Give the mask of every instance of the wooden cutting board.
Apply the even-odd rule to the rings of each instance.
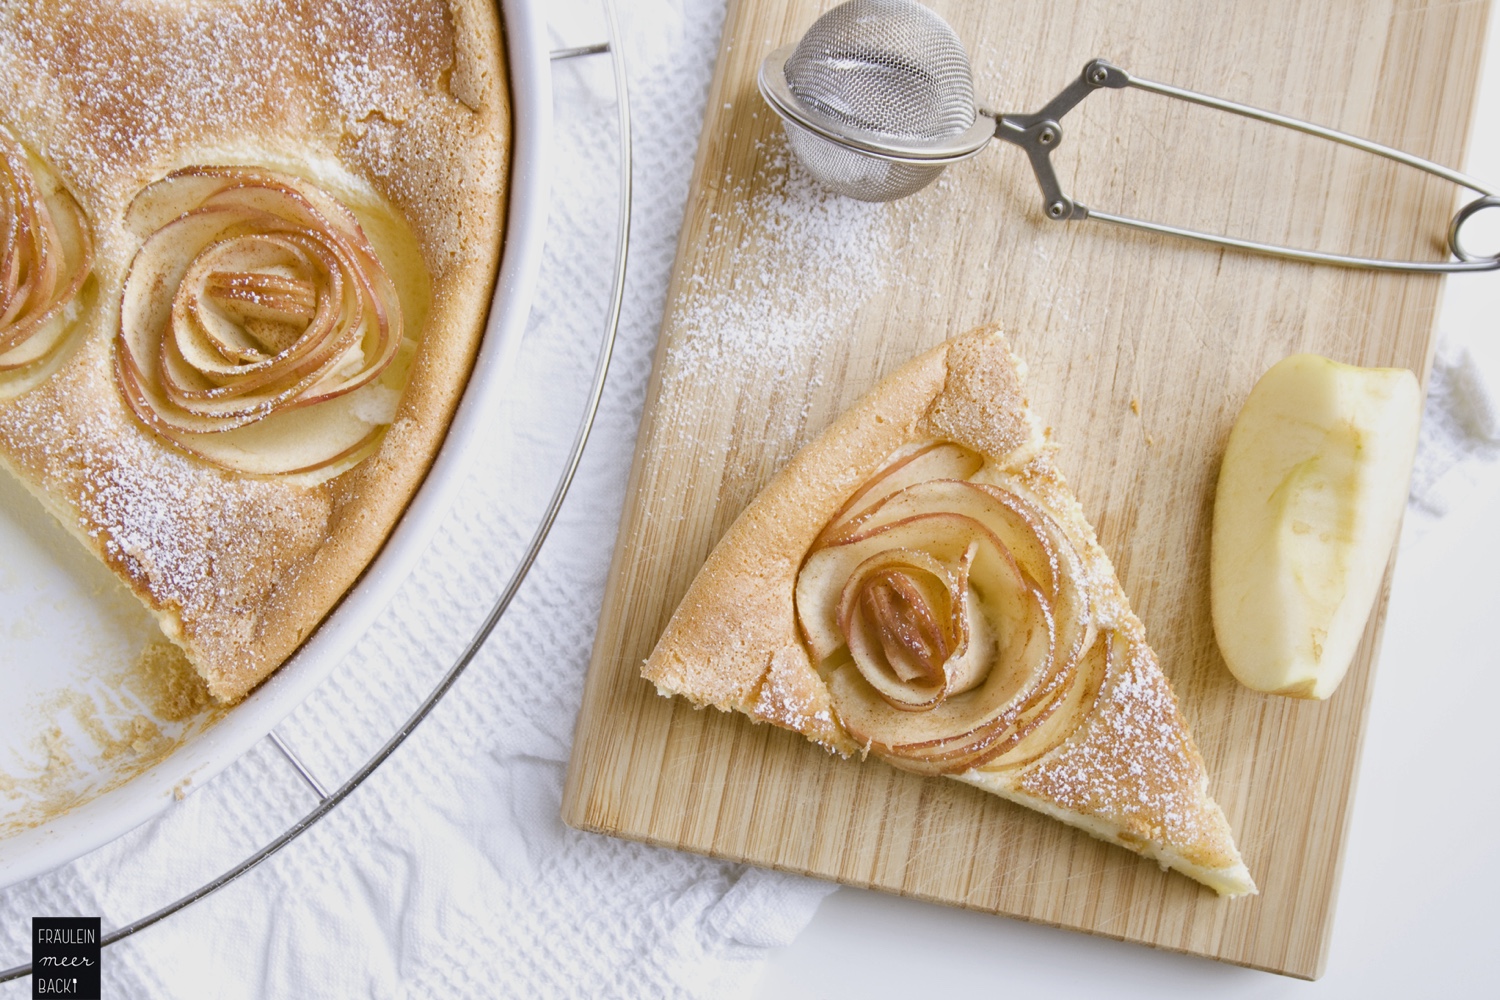
[[[1289,352],[1314,351],[1351,363],[1429,369],[1440,278],[1368,274],[1286,263],[1130,233],[1098,223],[1050,223],[1021,151],[996,145],[907,201],[876,207],[823,195],[789,161],[779,127],[753,87],[758,62],[771,48],[796,38],[829,3],[812,0],[733,0],[729,10],[565,793],[565,820],[586,829],[1193,953],[1311,979],[1323,969],[1385,602],[1376,610],[1354,668],[1326,704],[1253,694],[1230,678],[1213,641],[1206,590],[1212,495],[1225,435],[1257,376]],[[787,732],[659,697],[637,671],[714,542],[779,467],[884,374],[942,339],[998,320],[1029,364],[1031,401],[1062,447],[1060,460],[1160,655],[1261,895],[1231,902],[1126,851],[964,786],[837,758]],[[970,47],[978,94],[1003,110],[1035,111],[1096,55],[1145,76],[1322,122],[1453,165],[1462,161],[1486,22],[1486,5],[1418,1],[1316,4],[1285,0],[1230,5],[1140,0],[934,2]],[[1129,90],[1092,96],[1063,122],[1067,137],[1055,158],[1066,189],[1086,205],[1255,238],[1365,254],[1436,258],[1456,196],[1452,187],[1357,152]]]

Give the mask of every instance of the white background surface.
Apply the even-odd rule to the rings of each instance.
[[[1500,780],[1497,776],[1500,692],[1500,491],[1491,456],[1488,469],[1465,475],[1441,521],[1409,513],[1395,576],[1359,775],[1326,973],[1314,983],[1016,921],[844,887],[826,899],[810,925],[791,947],[775,951],[754,994],[760,998],[860,997],[864,1000],[937,995],[1145,998],[1214,997],[1257,998],[1500,997],[1500,844]],[[1439,327],[1448,345],[1465,346],[1500,378],[1500,274],[1448,277]],[[1484,75],[1466,170],[1477,178],[1500,183],[1500,3],[1492,4]],[[1475,229],[1472,250],[1493,252]]]

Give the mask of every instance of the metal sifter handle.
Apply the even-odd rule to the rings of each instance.
[[[1500,254],[1489,256],[1472,254],[1461,245],[1461,231],[1466,222],[1483,209],[1500,207],[1500,199],[1495,190],[1461,173],[1422,158],[1356,136],[1261,109],[1153,81],[1137,78],[1104,60],[1098,58],[1088,64],[1078,78],[1035,114],[1001,114],[980,108],[980,115],[995,122],[994,136],[1026,151],[1043,196],[1046,215],[1057,221],[1095,219],[1142,230],[1193,239],[1225,247],[1303,261],[1365,269],[1400,272],[1462,272],[1500,269]],[[1059,120],[1095,90],[1132,87],[1291,129],[1369,152],[1426,172],[1478,193],[1482,196],[1467,203],[1452,218],[1446,238],[1455,260],[1436,262],[1390,260],[1338,254],[1268,244],[1107,213],[1078,204],[1063,193],[1049,158],[1064,137]]]

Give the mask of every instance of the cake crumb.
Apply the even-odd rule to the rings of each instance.
[[[126,684],[149,708],[152,714],[163,721],[178,722],[187,720],[216,705],[206,683],[189,662],[185,652],[175,644],[163,637],[148,641],[138,656],[133,669],[126,677]]]

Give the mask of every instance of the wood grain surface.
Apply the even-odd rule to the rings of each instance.
[[[1215,647],[1208,607],[1208,545],[1215,474],[1232,418],[1260,373],[1288,353],[1311,350],[1349,363],[1429,369],[1440,279],[1309,267],[1126,232],[1100,223],[1050,223],[1021,151],[996,145],[907,201],[876,207],[823,196],[788,158],[779,127],[753,89],[759,59],[799,35],[829,3],[812,0],[736,0],[730,5],[564,799],[565,820],[592,830],[1188,952],[1311,979],[1323,968],[1384,608],[1382,596],[1353,669],[1326,704],[1254,694],[1232,680]],[[942,339],[997,320],[1030,366],[1030,400],[1061,446],[1061,462],[1160,655],[1261,895],[1229,901],[1124,850],[960,784],[834,757],[788,732],[658,697],[637,671],[714,542],[778,467],[888,371]],[[1486,3],[1276,1],[1230,4],[1136,0],[1017,0],[1005,3],[933,3],[969,44],[980,98],[1003,110],[1034,111],[1098,55],[1143,76],[1298,115],[1451,164],[1462,163],[1486,21]],[[1067,137],[1055,158],[1066,189],[1085,205],[1256,238],[1348,252],[1436,258],[1457,194],[1451,186],[1357,152],[1139,92],[1095,94],[1063,122]]]

